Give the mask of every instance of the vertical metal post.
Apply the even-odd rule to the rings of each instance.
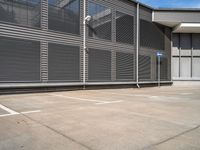
[[[160,56],[158,56],[158,87],[160,87]]]
[[[86,15],[86,0],[83,0],[83,87],[85,90],[86,78],[86,19],[85,21]]]
[[[139,11],[140,5],[141,4],[137,3],[137,23],[136,27],[137,25],[136,30],[137,30],[136,33],[136,77],[137,87],[140,88],[139,83],[139,72],[138,74],[139,70],[139,59],[138,61],[139,57]]]

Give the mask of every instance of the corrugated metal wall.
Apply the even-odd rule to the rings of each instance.
[[[49,1],[45,0],[38,0],[34,3],[30,2],[24,3],[12,1],[8,2],[0,2],[0,9],[1,14],[0,23],[0,59],[1,63],[0,82],[7,82],[11,83],[16,82],[58,83],[62,82],[67,84],[76,82],[82,84],[83,78],[83,12],[83,7],[82,0],[76,0],[67,5],[59,4],[54,0]],[[125,82],[136,83],[136,39],[137,11],[136,4],[130,1],[118,0],[103,0],[88,0],[87,7],[87,14],[91,15],[92,19],[87,25],[87,35],[86,72],[86,81],[89,83],[93,82],[98,83],[104,83]],[[168,76],[162,78],[169,81],[169,66],[170,58],[168,58],[169,50],[170,37],[163,35],[171,32],[162,26],[151,23],[151,10],[144,7],[140,7],[140,33],[139,65],[139,77],[140,81],[156,81],[156,58],[155,54],[157,49],[164,51],[166,57],[164,60],[164,71],[160,70]],[[6,9],[12,5],[17,14],[24,13],[31,14],[27,17],[18,15],[14,16]],[[10,14],[9,18],[5,18],[5,14]],[[27,8],[31,8],[22,10],[19,8]],[[6,41],[10,41],[10,46]],[[154,34],[153,38],[149,35]],[[35,18],[35,21],[29,21]],[[17,58],[23,58],[20,60]],[[23,64],[27,64],[25,67]],[[12,76],[16,74],[18,76]],[[5,52],[10,52],[9,54]]]
[[[158,66],[157,55],[156,57],[157,52],[161,52],[163,55],[161,59],[160,66],[161,64],[161,80],[166,81],[170,81],[171,79],[171,29],[161,25],[152,22],[152,10],[142,6],[140,6],[140,38],[139,59],[139,80],[142,81],[157,81],[158,73],[158,69],[157,71]]]

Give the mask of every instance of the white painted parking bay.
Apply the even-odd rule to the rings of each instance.
[[[165,87],[157,88],[145,88],[137,89],[133,88],[121,89],[109,89],[87,90],[55,92],[30,94],[0,95],[0,150],[50,150],[146,150],[183,150],[183,148],[188,150],[192,149],[196,150],[200,149],[200,95],[200,87],[186,88],[188,87]]]

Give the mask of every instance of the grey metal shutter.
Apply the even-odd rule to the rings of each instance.
[[[192,39],[192,44],[193,50],[200,50],[200,34],[193,34],[192,38],[193,40]]]
[[[173,48],[175,49],[179,49],[179,34],[177,33],[173,33],[172,39],[173,43]]]
[[[139,56],[139,66],[138,70],[139,80],[141,81],[150,80],[151,78],[151,58],[150,56],[140,55]]]
[[[116,41],[119,42],[123,43],[132,44],[134,43],[134,17],[130,15],[120,12],[117,11],[116,14]]]
[[[66,45],[57,44],[49,43],[48,48],[49,46],[48,53],[48,75],[49,81],[79,81],[80,79],[80,48],[76,46],[72,46]]]
[[[192,45],[191,44],[191,34],[185,33],[181,34],[180,35],[180,44],[181,50],[191,50]]]
[[[0,37],[0,82],[39,82],[40,80],[40,42],[26,40],[11,38],[4,37]]]
[[[93,49],[89,49],[89,54],[88,67],[89,65],[88,72],[89,72],[88,77],[89,81],[111,81],[111,51],[103,50]]]
[[[134,55],[130,53],[117,52],[116,55],[116,76],[117,80],[133,80],[134,78]]]

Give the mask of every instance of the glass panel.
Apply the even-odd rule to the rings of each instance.
[[[50,0],[48,1],[49,5],[49,15],[48,13],[49,21],[49,29],[64,32],[74,34],[79,34],[80,32],[80,0]]]
[[[116,41],[119,42],[130,44],[133,44],[134,43],[133,38],[134,40],[134,17],[120,12],[116,12]]]
[[[41,10],[40,0],[0,0],[0,21],[10,22],[13,23],[29,26],[36,27],[40,27],[40,8]]]
[[[89,36],[92,37],[98,38],[102,39],[111,40],[111,36],[112,20],[112,16],[111,9],[105,7],[101,5],[90,2],[89,3],[89,14],[92,18],[88,25],[89,29]]]

